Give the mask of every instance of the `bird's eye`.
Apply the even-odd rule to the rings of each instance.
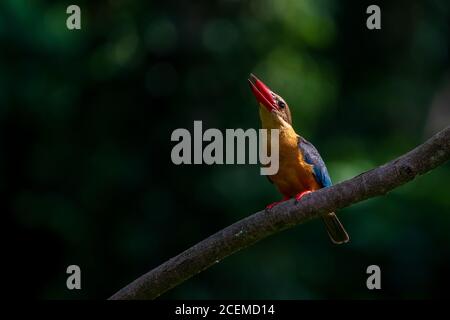
[[[280,108],[284,108],[285,107],[285,103],[282,101],[278,101],[278,105]]]

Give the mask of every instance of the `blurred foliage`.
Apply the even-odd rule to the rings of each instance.
[[[67,1],[2,0],[0,4],[0,117],[1,125],[0,184],[10,237],[6,243],[8,278],[14,280],[10,292],[17,297],[52,298],[105,298],[138,276],[214,232],[258,210],[280,197],[255,166],[174,166],[170,159],[172,130],[182,127],[192,130],[193,120],[203,120],[204,127],[229,128],[258,128],[257,106],[245,80],[252,71],[286,99],[292,108],[295,129],[319,147],[335,183],[347,179],[406,152],[449,123],[449,35],[450,3],[444,0],[377,1],[382,10],[382,30],[370,31],[365,28],[367,6],[373,2],[290,0],[176,2],[132,1],[77,1],[82,10],[82,30],[70,31],[65,28]],[[270,238],[227,259],[167,293],[164,298],[419,298],[448,296],[450,256],[450,199],[449,194],[450,168],[448,164],[384,196],[343,209],[341,217],[352,238],[347,246],[332,247],[320,222],[316,220]],[[78,263],[82,270],[82,290],[76,292],[65,289],[66,266]],[[382,266],[382,292],[366,290],[366,267],[372,263]]]

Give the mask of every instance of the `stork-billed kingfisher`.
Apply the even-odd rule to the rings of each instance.
[[[325,164],[316,148],[308,141],[296,133],[292,126],[292,120],[290,110],[288,105],[282,97],[272,91],[261,81],[251,73],[249,80],[250,86],[256,98],[259,105],[259,113],[263,129],[279,129],[279,169],[277,173],[268,177],[270,181],[276,185],[278,189],[284,196],[283,200],[268,205],[265,209],[269,210],[274,206],[284,201],[294,198],[299,201],[302,196],[306,194],[322,188],[329,187],[332,183]],[[343,226],[334,212],[332,212],[323,217],[327,231],[333,243],[339,244],[349,242],[349,237]],[[268,130],[268,150],[270,150],[270,130]]]

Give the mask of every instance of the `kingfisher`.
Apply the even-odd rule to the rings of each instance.
[[[266,210],[272,209],[275,205],[293,198],[297,202],[305,195],[322,188],[330,187],[332,183],[324,162],[316,148],[307,140],[296,133],[292,126],[292,119],[289,107],[285,100],[279,95],[274,92],[253,74],[250,74],[249,81],[250,87],[257,100],[259,107],[259,112],[261,123],[263,129],[268,129],[267,147],[270,151],[270,129],[279,129],[279,169],[276,174],[268,176],[269,181],[275,185],[284,197],[281,201],[275,202],[266,206]],[[324,215],[323,219],[328,234],[332,242],[336,244],[341,244],[349,241],[349,237],[342,224],[334,212]]]

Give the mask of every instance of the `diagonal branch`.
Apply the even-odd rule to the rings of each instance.
[[[318,217],[325,214],[375,196],[383,195],[397,187],[413,179],[417,176],[423,174],[444,163],[450,158],[450,125],[421,145],[402,156],[386,164],[331,187],[319,190],[306,196],[297,204],[292,200],[275,207],[269,212],[261,211],[245,218],[223,229],[145,274],[117,292],[109,299],[154,299],[165,292],[230,255],[270,235]]]

